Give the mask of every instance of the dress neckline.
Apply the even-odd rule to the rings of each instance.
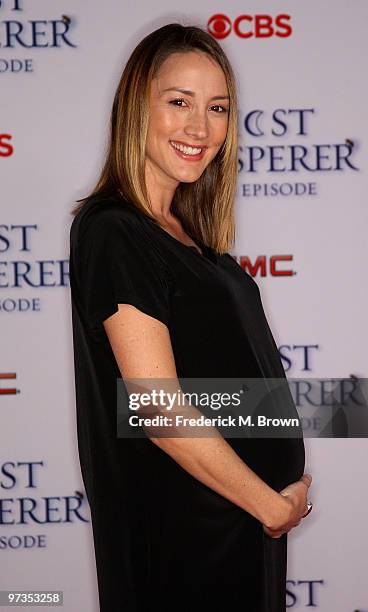
[[[192,245],[188,245],[184,243],[178,239],[168,232],[157,223],[155,223],[151,218],[147,217],[151,224],[156,228],[164,235],[168,237],[172,241],[181,247],[188,250],[203,260],[211,261],[212,263],[217,264],[217,254],[214,249],[210,248],[201,241],[197,240],[196,241],[190,236],[191,239],[196,242],[197,246]],[[199,247],[201,249],[202,253],[199,252],[197,247]]]
[[[180,240],[174,236],[157,223],[156,223],[150,219],[148,219],[154,223],[152,224],[174,241],[187,248],[194,250],[198,255],[202,257],[204,256],[203,251],[203,244],[199,245],[196,243],[197,246],[192,245],[188,245],[184,243]],[[201,254],[198,250],[199,247],[202,251],[202,253]],[[190,236],[193,241],[195,242],[191,236]]]
[[[176,238],[157,223],[128,200],[123,198],[126,203],[138,213],[144,216],[145,219],[163,235],[167,236],[172,242],[177,244],[178,246],[188,250],[204,260],[210,261],[215,264],[219,263],[218,262],[218,256],[215,250],[199,241],[198,240],[194,241],[191,235],[190,237],[197,245],[201,249],[202,253],[199,252],[195,245],[188,245]],[[121,194],[119,197],[122,198]]]

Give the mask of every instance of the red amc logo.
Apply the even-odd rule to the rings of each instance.
[[[209,18],[207,25],[207,30],[215,39],[224,39],[233,31],[239,38],[269,38],[275,36],[283,38],[291,37],[292,29],[290,24],[291,16],[287,14],[280,14],[274,17],[270,15],[264,14],[251,15],[245,14],[238,16],[232,24],[228,15],[222,14],[216,14]]]
[[[285,261],[293,261],[293,255],[275,255],[271,256],[259,255],[254,263],[252,263],[248,256],[241,256],[238,258],[240,266],[252,276],[254,277],[260,270],[260,276],[264,277],[268,275],[271,276],[291,276],[297,273],[290,269],[279,269],[278,264]]]

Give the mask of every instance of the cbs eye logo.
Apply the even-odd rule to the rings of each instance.
[[[244,14],[237,17],[233,23],[227,15],[221,14],[215,14],[208,20],[207,27],[208,32],[216,39],[224,39],[233,31],[239,38],[269,38],[273,36],[284,38],[291,37],[292,29],[290,24],[291,16],[286,14],[280,14],[275,17],[265,14],[252,15]]]

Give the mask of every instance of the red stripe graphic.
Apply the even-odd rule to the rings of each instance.
[[[15,388],[0,388],[0,395],[6,395],[15,394],[17,393],[17,389]],[[0,373],[0,380],[16,379],[16,373],[12,372],[10,373]]]

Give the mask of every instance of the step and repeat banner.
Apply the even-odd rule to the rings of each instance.
[[[124,65],[132,49],[149,32],[171,21],[203,27],[215,37],[227,52],[237,77],[239,102],[239,176],[236,203],[237,234],[233,254],[259,285],[264,306],[288,378],[331,378],[368,377],[367,362],[367,190],[368,88],[366,76],[368,5],[366,0],[326,0],[320,3],[282,1],[202,1],[175,5],[167,0],[130,2],[118,0],[0,0],[0,163],[1,181],[0,252],[0,412],[1,416],[0,527],[0,590],[62,590],[65,611],[99,612],[90,512],[81,477],[77,449],[69,276],[68,272],[70,211],[76,200],[88,194],[97,179],[105,151],[112,98]],[[306,441],[306,471],[314,475],[309,497],[314,504],[311,515],[288,535],[287,608],[297,611],[315,609],[325,612],[368,612],[366,507],[368,503],[367,437],[327,439],[310,436]]]

